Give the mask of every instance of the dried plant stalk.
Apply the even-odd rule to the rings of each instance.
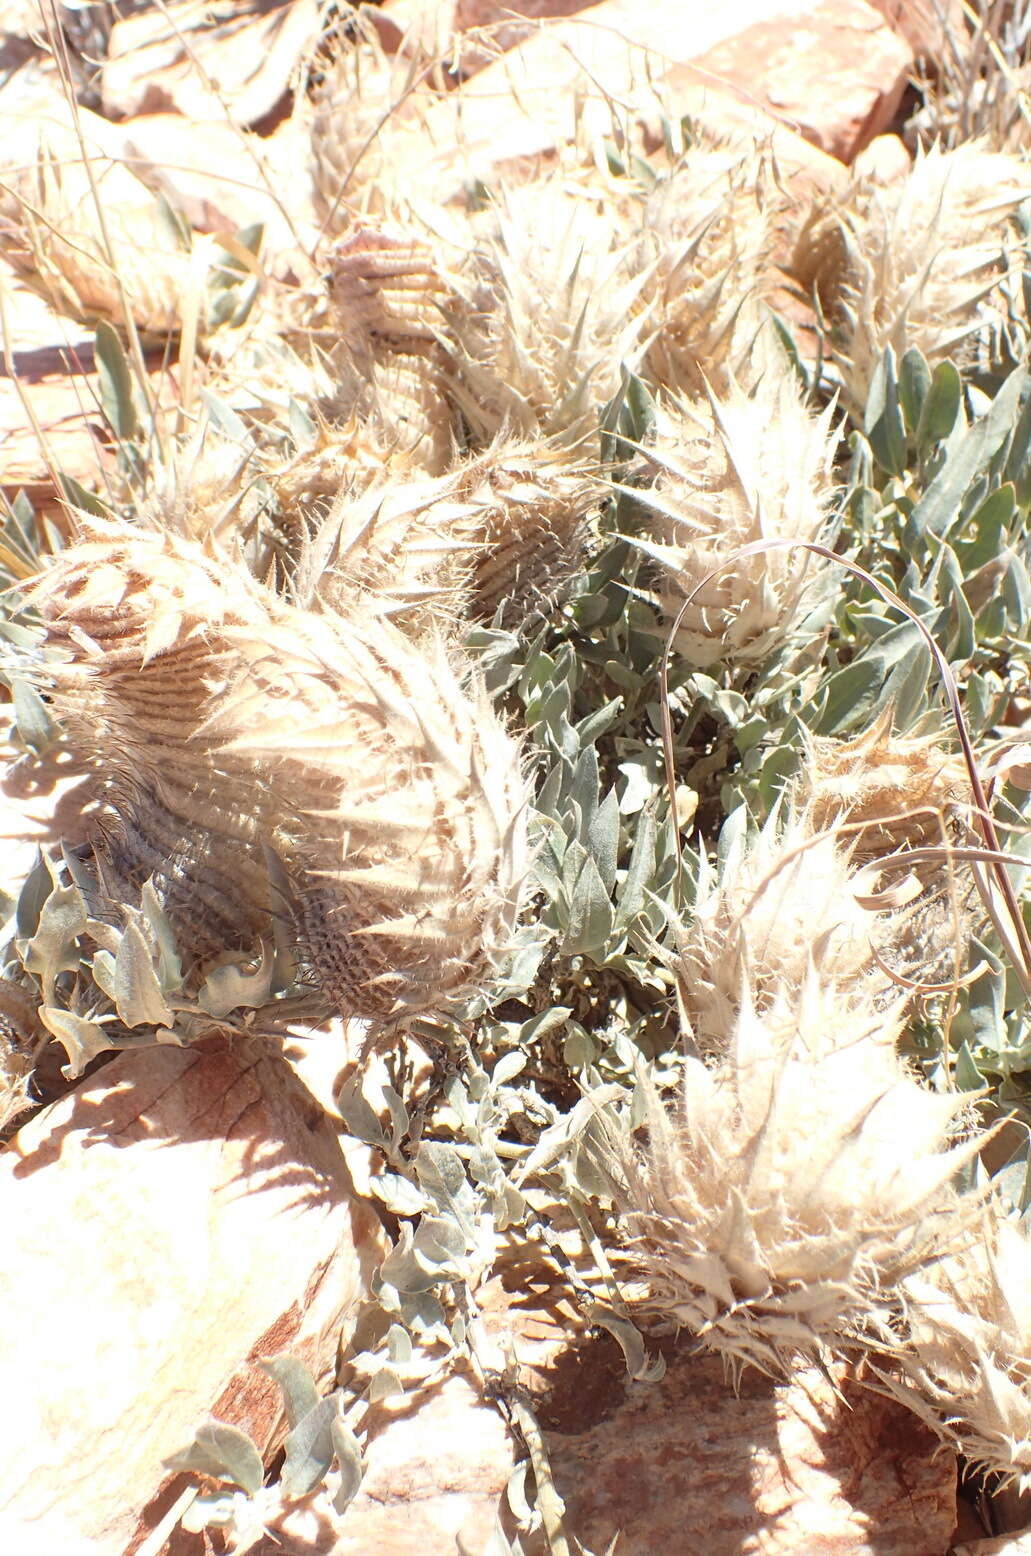
[[[463,997],[489,976],[512,928],[526,871],[520,753],[472,677],[435,642],[417,652],[389,625],[364,617],[329,619],[286,605],[235,566],[184,540],[91,522],[83,541],[60,556],[34,587],[51,645],[64,659],[45,674],[72,747],[100,773],[106,791],[92,836],[100,874],[113,900],[131,900],[151,874],[187,957],[196,964],[266,934],[272,913],[291,911],[300,955],[332,1007],[389,1025]],[[281,860],[290,889],[287,905],[270,893],[265,849]]]

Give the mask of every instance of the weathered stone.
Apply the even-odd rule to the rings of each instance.
[[[906,146],[899,136],[892,134],[883,134],[874,138],[856,158],[853,166],[856,176],[872,179],[878,183],[889,184],[907,176],[912,167],[912,160]]]
[[[289,1350],[325,1381],[332,1376],[341,1326],[365,1290],[366,1274],[382,1254],[378,1221],[355,1201],[335,1130],[279,1055],[257,1040],[215,1041],[193,1048],[156,1047],[124,1053],[24,1127],[0,1158],[0,1212],[5,1238],[0,1287],[8,1343],[0,1354],[0,1387],[17,1406],[17,1432],[7,1434],[0,1472],[0,1548],[26,1556],[120,1556],[144,1536],[187,1482],[166,1472],[162,1460],[187,1444],[209,1414],[244,1428],[267,1454],[283,1428],[279,1392],[255,1361]]]
[[[275,109],[289,89],[296,68],[318,37],[320,24],[317,0],[271,0],[213,22],[208,7],[195,5],[194,0],[175,0],[157,10],[149,8],[119,19],[113,27],[101,73],[103,112],[113,118],[171,111],[203,120],[226,118],[241,126],[257,124]]]
[[[847,163],[892,123],[913,64],[912,51],[866,0],[819,0],[795,8],[793,14],[769,16],[735,32],[734,36],[695,58],[695,69],[715,84],[737,91],[795,129],[826,152]]]
[[[964,1543],[953,1547],[952,1556],[1031,1556],[1031,1530],[1020,1534],[1012,1534]]]
[[[962,54],[967,44],[963,0],[869,0],[911,47],[916,57],[934,69],[954,50]]]

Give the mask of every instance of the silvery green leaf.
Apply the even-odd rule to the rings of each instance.
[[[141,907],[154,939],[158,954],[157,970],[162,989],[166,991],[178,990],[182,984],[182,968],[172,928],[150,877],[144,884],[141,891]]]
[[[599,957],[613,928],[613,913],[610,899],[593,858],[588,855],[584,858],[571,895],[568,924],[562,944],[564,955],[584,954]]]
[[[915,646],[910,657],[899,662],[886,680],[876,706],[878,712],[889,705],[894,705],[895,726],[905,731],[925,705],[932,664],[931,650],[922,639]]]
[[[952,361],[947,360],[937,364],[932,374],[930,386],[923,405],[916,435],[917,445],[923,455],[929,452],[934,444],[945,440],[953,430],[959,415],[962,398],[962,380]]]
[[[387,1139],[379,1119],[361,1091],[362,1077],[356,1076],[348,1080],[340,1090],[336,1099],[338,1110],[347,1133],[366,1144],[383,1148],[387,1145]]]
[[[502,1056],[495,1065],[491,1074],[492,1087],[496,1089],[505,1085],[521,1072],[525,1067],[527,1060],[527,1055],[523,1052],[513,1051]]]
[[[955,1084],[960,1091],[974,1091],[983,1090],[986,1078],[979,1068],[967,1043],[964,1041],[956,1056],[953,1069]]]
[[[442,1216],[436,1217],[424,1215],[420,1221],[414,1237],[413,1250],[419,1263],[437,1273],[438,1269],[455,1270],[467,1252],[467,1240],[464,1230],[456,1221]]]
[[[63,1009],[41,1006],[39,1016],[44,1026],[64,1045],[69,1061],[68,1065],[62,1067],[62,1074],[70,1080],[81,1076],[89,1063],[100,1053],[111,1050],[114,1045],[102,1025]]]
[[[520,1026],[518,1034],[518,1041],[523,1047],[528,1047],[540,1041],[543,1036],[562,1027],[572,1013],[572,1007],[557,1005],[550,1007]]]
[[[903,356],[898,370],[898,391],[907,429],[911,435],[916,435],[932,381],[931,369],[919,348],[914,346],[908,349]]]
[[[207,976],[197,996],[197,1003],[203,1011],[217,1019],[221,1019],[237,1008],[260,1008],[270,1001],[274,955],[271,947],[263,943],[261,965],[250,973],[235,963],[227,963],[213,969]]]
[[[425,1210],[427,1201],[423,1193],[408,1179],[399,1173],[384,1171],[370,1176],[370,1188],[387,1209],[400,1216],[414,1216]]]
[[[422,1141],[415,1160],[415,1168],[420,1184],[439,1209],[453,1217],[470,1241],[474,1240],[479,1220],[479,1206],[476,1194],[468,1179],[463,1161],[453,1146],[443,1142]]]
[[[1009,436],[1015,418],[1017,406],[1027,381],[1027,375],[1022,366],[1011,374],[986,413],[973,424],[949,455],[943,467],[914,508],[906,532],[918,537],[926,531],[944,537],[959,515],[964,495],[976,477],[982,473]]]
[[[341,1484],[333,1499],[334,1510],[342,1514],[350,1504],[360,1487],[364,1472],[364,1464],[361,1447],[355,1435],[342,1419],[337,1416],[332,1423],[331,1430],[334,1454],[341,1474]]]
[[[372,1375],[367,1388],[367,1396],[370,1404],[376,1404],[388,1398],[400,1396],[405,1393],[404,1384],[395,1370],[388,1366],[384,1366]]]
[[[587,836],[587,846],[593,857],[606,893],[611,893],[615,885],[620,831],[620,812],[617,794],[613,788],[608,794],[597,810],[589,826]]]
[[[139,427],[133,392],[133,381],[127,358],[119,336],[111,324],[102,320],[97,326],[95,336],[95,359],[98,373],[101,404],[112,430],[121,443],[132,441]]]
[[[652,813],[646,813],[639,823],[625,879],[617,900],[616,928],[627,927],[640,911],[644,903],[645,889],[655,870],[655,822]]]
[[[57,739],[58,729],[39,693],[29,682],[15,676],[10,679],[11,695],[19,734],[29,748],[36,752],[45,752]]]
[[[400,1365],[406,1365],[411,1361],[413,1353],[411,1338],[408,1332],[398,1324],[392,1324],[388,1329],[385,1339],[388,1356],[391,1362]]]
[[[167,1468],[176,1471],[191,1471],[231,1482],[252,1495],[261,1489],[264,1472],[261,1457],[251,1438],[238,1427],[212,1420],[200,1426],[191,1445],[163,1461]]]
[[[333,1424],[339,1417],[339,1396],[335,1393],[316,1402],[295,1424],[285,1440],[285,1457],[280,1479],[284,1493],[290,1497],[306,1495],[323,1481],[332,1463],[334,1455]]]
[[[893,347],[887,346],[873,373],[864,414],[864,429],[871,448],[882,467],[894,475],[902,475],[906,467],[906,439],[896,377],[896,361]]]
[[[53,1002],[56,978],[62,972],[78,970],[81,953],[76,943],[87,927],[87,916],[83,900],[77,886],[57,886],[46,897],[40,909],[35,932],[22,950],[22,961],[26,970],[38,974],[42,980],[44,1001]]]
[[[394,1288],[400,1296],[427,1290],[435,1284],[440,1277],[434,1272],[429,1272],[416,1260],[414,1252],[414,1233],[411,1224],[406,1222],[401,1226],[398,1241],[380,1265],[379,1278]]]
[[[581,1098],[569,1113],[543,1131],[529,1156],[520,1163],[511,1176],[515,1185],[520,1188],[534,1175],[549,1171],[566,1156],[575,1141],[607,1104],[623,1096],[623,1088],[617,1085],[607,1085],[599,1088]]]
[[[410,1126],[410,1118],[405,1104],[394,1088],[385,1081],[380,1087],[390,1115],[392,1134],[392,1144],[395,1150],[408,1133]]]
[[[140,1025],[172,1026],[174,1015],[165,1002],[148,947],[140,930],[131,922],[123,933],[114,962],[112,997],[121,1020],[130,1028]]]
[[[38,848],[34,861],[21,887],[16,908],[16,930],[20,939],[30,940],[36,931],[43,905],[55,887],[56,883],[50,867]]]
[[[285,1353],[271,1358],[261,1360],[256,1364],[277,1383],[283,1395],[285,1412],[289,1426],[294,1427],[318,1404],[318,1392],[313,1376],[305,1364],[295,1357]]]

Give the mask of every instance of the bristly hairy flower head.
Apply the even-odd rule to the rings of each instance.
[[[750,836],[741,828],[727,844],[717,870],[702,856],[695,904],[678,937],[685,1005],[696,1040],[705,1051],[724,1051],[744,1001],[763,1018],[780,991],[802,989],[812,975],[844,1005],[855,1001],[871,1009],[892,1001],[897,993],[874,959],[873,946],[889,943],[905,921],[886,922],[859,902],[860,885],[847,853],[830,833],[815,832],[804,810],[774,813],[759,833]]]
[[[472,676],[437,641],[415,649],[388,624],[356,613],[347,621],[288,606],[230,563],[185,540],[96,523],[38,579],[33,597],[64,660],[43,670],[73,750],[90,761],[105,785],[104,803],[93,833],[98,873],[107,896],[129,901],[151,875],[186,956],[197,963],[257,938],[285,905],[270,898],[266,849],[280,858],[288,880],[298,953],[332,1008],[388,1026],[465,997],[487,980],[512,931],[525,875],[524,786],[519,751]]]
[[[886,1356],[886,1368],[877,1372],[885,1387],[973,1465],[1018,1483],[1023,1490],[1031,1484],[1031,1244],[1018,1225],[1004,1218],[1000,1207],[989,1205],[982,1224],[954,1255],[914,1273],[903,1283],[905,1322],[899,1342]]]
[[[739,146],[700,142],[689,149],[674,172],[657,185],[646,205],[638,263],[648,279],[642,298],[651,306],[648,332],[653,338],[645,360],[647,374],[658,384],[682,394],[699,395],[708,384],[722,393],[732,382],[751,383],[753,348],[764,321],[763,290],[773,244],[773,183],[765,160],[753,150],[745,151]]]
[[[643,280],[631,273],[622,225],[592,189],[555,179],[504,191],[483,220],[484,236],[467,261],[462,282],[467,301],[450,316],[452,343],[451,384],[453,396],[480,443],[490,441],[505,427],[517,435],[561,437],[572,442],[596,429],[598,408],[608,402],[619,388],[620,363],[631,352],[643,321],[632,310]]]
[[[0,196],[0,250],[25,284],[47,299],[58,312],[93,326],[101,320],[124,326],[126,310],[141,333],[160,337],[179,332],[185,297],[200,284],[196,260],[182,247],[149,190],[124,167],[87,144],[94,182],[90,181],[77,138],[69,130],[41,144],[33,166],[6,174]]]
[[[774,547],[736,558],[735,553],[751,543],[766,540],[819,541],[826,529],[831,492],[830,473],[836,440],[831,407],[818,416],[809,409],[787,365],[762,377],[750,396],[733,384],[724,396],[696,402],[669,401],[661,412],[648,451],[655,474],[653,486],[641,490],[637,498],[648,512],[646,550],[662,564],[659,594],[669,624],[683,611],[675,641],[676,651],[701,667],[718,660],[744,666],[758,665],[787,640],[803,615],[814,606],[822,572],[818,558],[800,548]],[[688,598],[715,567],[727,564],[684,607]]]
[[[481,454],[458,463],[445,477],[383,480],[361,491],[344,490],[304,553],[295,586],[302,599],[316,596],[343,613],[360,601],[363,608],[392,615],[411,627],[437,626],[469,616],[517,627],[564,596],[586,556],[603,485],[589,466],[565,450],[542,443],[513,443],[502,440]]]
[[[897,1014],[876,1015],[843,1005],[814,975],[801,990],[777,990],[764,1017],[743,1004],[727,1052],[713,1070],[689,1058],[678,1103],[667,1113],[653,1091],[646,1110],[647,1143],[636,1151],[630,1141],[614,1142],[616,1202],[629,1236],[628,1258],[646,1287],[646,1308],[666,1322],[685,1327],[734,1366],[749,1362],[772,1372],[786,1369],[796,1355],[822,1355],[842,1340],[884,1330],[893,1291],[900,1279],[955,1239],[971,1215],[949,1182],[977,1145],[949,1146],[950,1128],[965,1099],[931,1093],[905,1074],[894,1054]]]
[[[993,340],[1004,324],[1006,305],[999,288],[1012,268],[1022,266],[1023,247],[1012,218],[1031,191],[1031,166],[1014,156],[988,151],[982,143],[972,142],[948,151],[935,147],[919,156],[908,178],[885,186],[871,180],[858,181],[845,208],[825,214],[823,241],[817,240],[823,274],[814,276],[837,338],[836,357],[850,405],[863,409],[873,374],[887,346],[892,346],[899,361],[910,347],[918,347],[932,365],[947,356],[957,363],[973,360],[981,344],[991,353]]]
[[[892,732],[892,711],[889,707],[869,728],[850,741],[810,736],[806,742],[806,756],[795,788],[796,803],[807,807],[814,829],[820,830],[841,823],[847,824],[850,852],[857,863],[866,864],[902,848],[940,845],[954,835],[964,810],[970,809],[970,781],[962,760],[944,748],[938,735],[902,735]]]

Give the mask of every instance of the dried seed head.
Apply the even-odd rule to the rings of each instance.
[[[524,437],[553,436],[572,442],[597,430],[597,410],[619,390],[621,361],[630,353],[643,321],[632,312],[642,281],[631,274],[625,238],[610,207],[590,187],[554,180],[505,190],[485,218],[486,235],[468,259],[463,279],[467,302],[451,309],[452,394],[479,442],[489,442],[504,428]]]
[[[718,874],[702,855],[695,909],[678,936],[685,1004],[697,1041],[706,1050],[724,1051],[744,1001],[764,1019],[779,991],[802,989],[812,975],[844,1005],[854,1003],[873,1010],[891,1003],[898,992],[877,966],[872,947],[890,944],[905,927],[904,915],[879,917],[858,902],[861,884],[847,854],[830,833],[815,833],[807,813],[789,811],[785,816],[775,813],[756,836],[739,832],[726,849]]]
[[[857,1336],[883,1333],[897,1282],[959,1237],[971,1214],[949,1182],[975,1146],[948,1146],[950,1130],[964,1099],[927,1092],[901,1070],[894,1053],[898,1016],[873,1017],[830,998],[814,975],[804,990],[778,989],[764,1017],[743,1005],[727,1052],[714,1069],[688,1059],[678,1106],[667,1113],[652,1092],[647,1108],[648,1143],[636,1153],[628,1140],[614,1146],[616,1201],[630,1238],[629,1259],[645,1283],[647,1307],[666,1321],[685,1326],[732,1363],[783,1371],[799,1352],[811,1356]]]
[[[413,162],[426,160],[420,154],[420,133],[426,109],[434,96],[422,82],[423,66],[411,53],[386,54],[373,25],[358,16],[355,21],[357,36],[354,44],[344,47],[329,66],[317,93],[311,132],[311,166],[316,213],[323,230],[333,235],[346,229],[356,209],[375,215],[389,214],[403,204]]]
[[[301,598],[318,597],[345,613],[357,603],[402,619],[410,627],[424,628],[470,615],[490,622],[500,612],[502,622],[514,627],[563,597],[584,560],[592,534],[591,519],[601,497],[601,482],[588,466],[559,447],[501,441],[481,455],[460,462],[446,477],[381,481],[360,492],[346,487],[304,553],[295,586]]]
[[[948,152],[937,147],[919,155],[908,178],[885,186],[869,179],[857,182],[845,207],[817,217],[821,271],[814,276],[838,340],[836,357],[849,402],[860,410],[865,404],[873,372],[890,344],[899,360],[909,347],[918,347],[932,364],[948,356],[958,363],[973,361],[980,348],[990,352],[1004,324],[1007,308],[1001,285],[1023,265],[1023,246],[1013,220],[1018,207],[1031,193],[1031,168],[1019,158],[986,150],[983,143],[971,142]]]
[[[904,1282],[905,1323],[902,1339],[888,1356],[886,1370],[879,1372],[882,1384],[970,1462],[1025,1487],[1031,1484],[1031,1245],[1019,1227],[992,1206],[981,1225],[956,1254],[915,1273]]]
[[[765,540],[820,540],[826,523],[831,493],[830,474],[836,439],[830,409],[818,416],[809,410],[787,366],[763,376],[750,396],[733,384],[725,396],[705,402],[670,401],[660,415],[650,449],[656,474],[653,487],[641,491],[639,500],[649,510],[650,551],[662,564],[660,599],[670,622],[684,609],[675,641],[676,651],[700,666],[719,660],[746,666],[760,665],[786,640],[817,600],[824,573],[816,557],[800,549],[773,548],[738,557],[734,554],[750,543]],[[685,606],[685,602],[712,569],[727,563]]]
[[[690,148],[671,175],[659,183],[647,202],[638,265],[648,279],[642,298],[652,310],[647,327],[654,335],[645,360],[646,371],[658,384],[684,394],[699,395],[708,385],[722,392],[733,382],[751,384],[753,347],[765,319],[763,295],[774,239],[774,184],[765,160],[753,150],[745,151],[737,144],[700,143]]]
[[[525,874],[524,789],[518,750],[476,684],[437,642],[417,651],[387,624],[361,617],[346,622],[288,606],[238,569],[185,540],[97,523],[38,580],[34,597],[63,661],[48,670],[54,703],[74,751],[89,759],[105,783],[104,805],[93,830],[98,869],[110,895],[130,901],[151,874],[185,954],[194,964],[255,941],[283,905],[271,899],[265,848],[280,856],[291,890],[299,951],[327,999],[340,1010],[388,1025],[463,997],[487,979],[512,927]]]
[[[892,712],[889,708],[863,733],[851,741],[814,737],[807,739],[805,759],[796,788],[796,803],[807,808],[814,829],[821,830],[841,823],[848,824],[850,853],[858,864],[867,864],[903,848],[933,847],[955,839],[962,826],[962,813],[970,807],[970,782],[963,761],[943,747],[938,736],[903,736],[892,731]]]
[[[140,332],[162,336],[179,331],[184,297],[200,283],[196,262],[179,244],[149,191],[124,166],[88,148],[93,178],[91,185],[78,141],[69,133],[40,145],[33,167],[7,175],[0,197],[0,249],[24,284],[47,299],[57,311],[91,326],[101,320],[124,325],[126,306]]]

